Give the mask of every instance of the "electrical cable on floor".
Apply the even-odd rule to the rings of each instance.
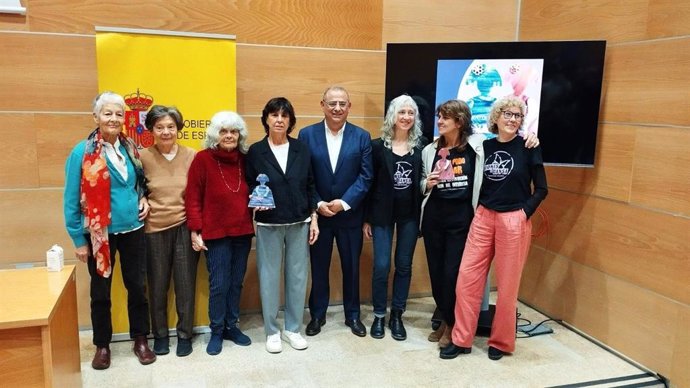
[[[518,325],[516,336],[516,338],[528,338],[543,334],[549,334],[553,332],[553,330],[545,326],[546,329],[536,330],[545,323],[550,321],[555,322],[561,324],[563,320],[550,318],[542,321],[532,327],[528,329],[520,329],[528,326],[532,326],[531,323],[527,324]],[[528,321],[530,321],[524,318],[518,318]],[[518,333],[525,334],[520,336]]]
[[[520,317],[523,314],[518,312],[517,314],[517,318],[518,322],[520,321],[524,321],[527,323],[521,323],[523,324],[518,323],[517,326],[518,328],[531,325],[532,323],[529,319]]]

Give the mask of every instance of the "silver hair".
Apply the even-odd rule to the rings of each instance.
[[[97,95],[93,102],[93,114],[98,115],[101,111],[105,104],[116,104],[120,106],[124,110],[126,109],[124,100],[122,96],[111,91],[106,91],[98,95]]]
[[[247,127],[245,121],[237,113],[230,111],[222,111],[217,113],[212,117],[211,122],[206,131],[206,137],[204,143],[204,148],[208,148],[217,149],[220,139],[220,133],[221,129],[235,129],[239,131],[238,148],[240,152],[245,154],[248,150],[248,146],[246,142],[248,135]]]
[[[387,110],[381,130],[382,134],[381,137],[385,147],[391,149],[395,128],[395,124],[397,120],[397,115],[400,110],[405,107],[410,107],[415,111],[414,124],[408,134],[407,144],[410,150],[410,154],[413,154],[415,147],[419,146],[422,134],[422,125],[419,114],[419,110],[417,105],[413,98],[408,95],[402,95],[393,99],[390,103]]]

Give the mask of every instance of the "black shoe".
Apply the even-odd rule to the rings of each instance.
[[[169,337],[164,337],[160,338],[154,338],[154,343],[153,350],[156,355],[164,355],[168,354],[170,350],[169,347]]]
[[[456,358],[459,354],[468,354],[471,352],[471,348],[465,347],[460,347],[456,345],[452,343],[447,346],[443,348],[441,348],[440,353],[440,359],[452,359]]]
[[[385,334],[385,317],[375,317],[371,327],[370,334],[372,338],[379,339],[384,338]]]
[[[351,328],[352,333],[360,337],[362,337],[366,336],[366,329],[360,319],[351,320],[347,319],[345,322],[345,325]]]
[[[183,357],[188,355],[192,353],[192,340],[178,337],[178,341],[176,351],[176,355],[179,357]]]
[[[223,340],[229,340],[240,346],[247,346],[251,345],[251,339],[246,335],[236,326],[228,328],[225,328],[223,332]]]
[[[393,309],[390,316],[389,327],[391,331],[391,336],[396,340],[401,341],[406,339],[406,331],[402,319],[402,315],[403,311],[398,309]]]
[[[306,328],[305,332],[307,336],[314,336],[320,333],[321,329],[321,327],[325,325],[326,323],[326,319],[324,318],[316,319],[318,318],[312,318],[312,319],[308,324]]]
[[[490,346],[488,351],[488,355],[489,359],[494,360],[498,360],[502,358],[505,353],[502,351],[492,346]]]

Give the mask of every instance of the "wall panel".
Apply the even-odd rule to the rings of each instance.
[[[547,179],[549,187],[577,193],[595,195],[625,202],[629,201],[632,175],[633,155],[635,144],[636,127],[631,126],[600,123],[599,128],[598,142],[594,168],[578,168],[547,166]]]
[[[673,36],[686,35],[690,34],[690,2],[686,1],[670,0],[654,0],[649,2],[648,21],[648,33],[650,37],[669,37]]]
[[[690,217],[690,151],[688,147],[690,143],[690,128],[638,128],[636,139],[633,166],[631,203],[637,204],[648,207],[656,208]]]
[[[324,116],[319,104],[326,87],[335,84],[343,86],[348,90],[352,104],[350,114],[354,116],[382,117],[383,111],[385,72],[385,53],[377,51],[357,51],[238,45],[237,52],[237,86],[238,110],[244,114],[260,115],[265,103],[271,98],[277,96],[285,96],[292,102],[298,114]]]
[[[679,303],[662,295],[561,256],[533,247],[526,265],[520,292],[520,299],[540,309],[552,317],[562,319],[577,328],[646,366],[672,379],[672,383],[683,386],[682,381],[688,381],[690,371],[687,367],[687,358],[683,358],[683,350],[689,347],[687,332],[687,318],[690,313],[690,306]]]
[[[38,164],[41,187],[64,187],[64,169],[66,160],[73,147],[80,141],[86,139],[87,135],[96,127],[91,113],[61,114],[44,114],[36,113],[34,123],[37,133],[36,139],[38,158]]]
[[[95,41],[93,37],[14,33],[0,32],[0,107],[0,111],[90,111],[90,103],[97,92]]]
[[[612,46],[607,47],[605,75],[606,92],[603,102],[604,108],[601,120],[608,121],[634,123],[653,123],[659,125],[669,125],[690,126],[690,106],[687,102],[690,98],[690,74],[687,70],[690,66],[690,38],[686,38]]]
[[[76,2],[65,0],[28,0],[27,27],[32,31],[58,32],[92,34],[95,26],[105,26],[228,34],[236,35],[239,42],[250,42],[262,44],[373,49],[380,47],[381,35],[382,1],[358,0],[348,1],[346,5],[341,1],[335,0],[288,2],[277,0],[220,2],[207,0],[188,2],[156,0],[135,3],[124,0],[113,0],[101,1],[91,0]]]
[[[516,18],[518,2],[511,0],[466,1],[444,0],[432,2],[433,6],[428,2],[412,0],[384,0],[383,5],[383,19],[382,48],[385,49],[387,43],[448,42],[491,41],[511,41],[515,40],[517,20]],[[412,58],[415,53],[410,53]]]
[[[546,0],[521,1],[522,6],[520,13],[520,40],[542,40],[577,39],[581,40],[604,39],[610,42],[632,41],[651,37],[647,33],[648,6],[649,0],[633,0],[622,2],[603,0],[568,0],[555,2]]]
[[[37,158],[37,148],[35,124],[33,115],[13,114],[0,114],[0,135],[2,139],[4,152],[0,153],[0,189],[17,188],[34,188],[39,186],[39,176]]]
[[[686,304],[690,304],[690,294],[687,281],[690,277],[690,219],[677,217],[595,197],[568,193],[552,189],[542,207],[548,214],[551,229],[547,235],[536,240],[536,244],[585,266]]]
[[[73,258],[72,243],[65,229],[62,208],[62,189],[45,189],[0,191],[0,240],[3,249],[0,255],[0,266],[7,266],[14,263],[27,262],[38,262],[45,263],[46,251],[54,244],[59,244],[66,249],[67,255]]]

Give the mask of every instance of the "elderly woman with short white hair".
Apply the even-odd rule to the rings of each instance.
[[[146,263],[146,249],[143,220],[148,215],[149,207],[144,195],[146,188],[143,171],[136,145],[122,132],[125,112],[125,102],[120,95],[110,92],[105,92],[96,97],[93,106],[93,118],[98,127],[74,147],[67,160],[65,169],[64,212],[66,228],[76,248],[76,258],[87,264],[90,277],[91,316],[93,332],[93,342],[97,349],[91,365],[95,369],[108,369],[111,357],[109,346],[112,339],[111,297],[112,271],[115,265],[116,252],[118,252],[124,285],[127,290],[127,306],[130,336],[135,340],[133,351],[142,365],[150,364],[156,360],[155,354],[149,349],[146,337],[149,333],[149,312],[145,289]]]
[[[248,205],[249,189],[244,177],[247,131],[245,121],[236,112],[224,111],[214,115],[206,132],[205,149],[197,153],[189,169],[185,202],[188,228],[191,232],[192,248],[197,251],[205,250],[209,280],[209,315],[211,335],[206,351],[211,355],[217,355],[222,351],[223,339],[228,339],[241,346],[248,346],[252,341],[238,328],[240,296],[247,265],[248,256],[254,231],[251,215]]]

